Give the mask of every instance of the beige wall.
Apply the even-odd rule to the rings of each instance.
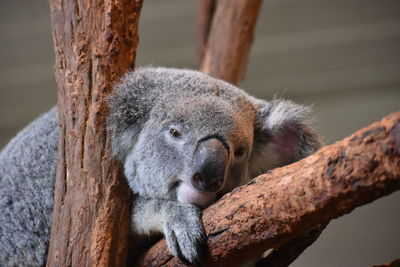
[[[391,112],[400,109],[400,0],[270,0],[265,2],[259,20],[256,37],[245,82],[240,86],[257,97],[270,98],[274,95],[291,98],[300,102],[314,105],[317,124],[327,143],[332,143]],[[53,60],[49,14],[46,0],[2,0],[0,11],[0,148],[24,125],[56,103],[56,95],[52,71]],[[351,214],[332,222],[318,241],[291,266],[368,266],[389,261],[400,256],[400,192],[394,194],[355,211]],[[139,65],[148,65],[192,68],[196,67],[194,43],[195,0],[145,0],[140,27],[141,39],[137,60]]]

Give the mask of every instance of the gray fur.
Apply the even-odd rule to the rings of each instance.
[[[54,108],[46,114],[34,121],[19,133],[4,149],[0,154],[0,266],[40,266],[44,264],[50,230],[50,222],[52,211],[54,183],[56,168],[56,156],[58,137],[56,114],[56,109]]]
[[[131,233],[134,241],[132,245],[135,249],[144,245],[145,240],[152,240],[161,233],[166,237],[170,251],[187,263],[200,263],[203,249],[206,243],[200,215],[201,209],[235,187],[248,182],[250,178],[275,167],[295,161],[312,153],[320,146],[319,138],[309,126],[309,109],[288,101],[274,100],[270,102],[256,99],[234,86],[195,71],[159,68],[146,68],[125,75],[109,100],[110,112],[107,121],[114,156],[123,162],[125,175],[135,196],[132,208]],[[56,161],[57,140],[56,111],[53,109],[19,133],[0,154],[0,252],[0,264],[7,266],[39,266],[44,263],[49,235]],[[199,165],[203,179],[209,167],[221,173],[223,182],[210,192],[195,189],[194,178]],[[207,152],[215,158],[215,162],[202,163]],[[179,131],[179,136],[171,136],[172,129]]]

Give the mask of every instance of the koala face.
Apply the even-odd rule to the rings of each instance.
[[[206,206],[220,196],[251,178],[268,170],[300,159],[312,153],[321,146],[320,138],[309,125],[309,108],[301,106],[285,100],[274,100],[270,102],[254,98],[238,88],[229,84],[195,71],[160,68],[145,68],[127,74],[109,100],[110,111],[107,119],[107,123],[114,155],[124,163],[125,174],[133,192],[148,198],[166,199]]]
[[[220,194],[229,191],[243,182],[247,177],[247,168],[252,145],[253,133],[252,125],[230,105],[214,96],[200,97],[191,97],[185,95],[175,99],[176,102],[163,103],[156,107],[143,127],[134,146],[129,153],[124,163],[125,174],[133,191],[143,196],[154,197],[175,200],[182,202],[206,206],[215,200]]]

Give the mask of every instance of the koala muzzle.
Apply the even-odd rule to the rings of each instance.
[[[219,139],[215,138],[211,138],[200,142],[195,152],[193,164],[192,168],[193,172],[192,181],[192,185],[198,190],[208,192],[216,192],[220,190],[224,182],[229,155],[227,149]]]

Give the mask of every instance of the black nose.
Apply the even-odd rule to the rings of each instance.
[[[203,191],[212,192],[214,192],[218,191],[221,187],[223,183],[223,179],[215,179],[215,181],[209,182],[208,181],[207,177],[205,177],[201,174],[199,173],[195,173],[193,177],[193,184],[196,189]]]
[[[199,144],[197,148],[194,156],[193,167],[192,185],[197,189],[201,191],[210,192],[215,192],[221,189],[224,182],[225,176],[228,160],[228,153],[226,148],[219,139],[215,138],[211,138],[203,141]]]

